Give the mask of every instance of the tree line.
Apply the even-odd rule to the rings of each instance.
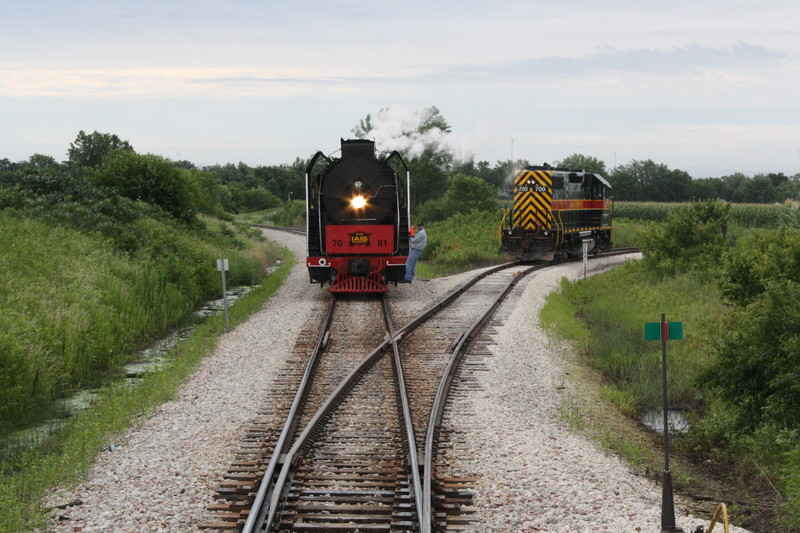
[[[58,162],[51,156],[35,154],[25,161],[15,162],[0,158],[0,187],[7,187],[47,175],[52,188],[61,180],[78,179],[91,186],[109,188],[126,197],[155,204],[178,218],[189,219],[198,211],[217,216],[270,209],[289,201],[304,199],[306,159],[298,157],[291,164],[251,166],[241,162],[199,168],[190,161],[173,161],[153,154],[137,154],[130,144],[115,134],[80,131],[69,147],[66,161]],[[492,164],[487,161],[458,161],[444,143],[424,140],[432,130],[438,131],[437,140],[451,133],[451,128],[435,106],[427,109],[415,131],[405,132],[406,136],[419,135],[425,148],[412,156],[405,156],[412,175],[412,207],[426,219],[443,219],[468,207],[483,210],[495,210],[499,202],[512,197],[514,171],[533,164],[525,159],[498,161]],[[550,161],[551,166],[600,173],[612,184],[614,199],[625,201],[677,202],[718,199],[736,203],[778,203],[800,199],[800,173],[788,176],[782,172],[770,172],[749,177],[739,173],[718,177],[694,178],[684,171],[650,160],[635,160],[608,170],[605,163],[596,157],[575,153],[561,160]],[[370,114],[351,131],[358,138],[369,138],[375,127]]]

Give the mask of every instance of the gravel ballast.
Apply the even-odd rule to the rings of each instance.
[[[267,236],[290,249],[299,260],[283,287],[250,319],[222,337],[213,355],[204,360],[174,401],[164,404],[100,455],[87,480],[75,488],[54,491],[46,501],[50,506],[82,502],[53,512],[52,532],[173,532],[196,531],[211,518],[207,510],[222,477],[231,463],[243,433],[289,355],[302,328],[321,313],[330,295],[308,281],[303,237],[265,229]],[[487,359],[488,372],[481,373],[481,388],[470,392],[476,418],[466,432],[470,455],[485,454],[470,466],[479,479],[474,498],[478,520],[477,532],[660,532],[661,488],[654,483],[632,473],[626,465],[585,438],[570,431],[561,414],[563,391],[571,386],[560,345],[554,344],[538,326],[538,314],[547,294],[556,289],[562,277],[577,278],[583,275],[582,262],[556,267],[530,276],[518,301],[494,336],[493,356]],[[467,274],[391,287],[393,307],[412,313],[425,309],[468,277]],[[689,533],[710,518],[687,517],[676,502],[677,525]],[[630,256],[591,261],[590,269],[593,273],[631,259]]]

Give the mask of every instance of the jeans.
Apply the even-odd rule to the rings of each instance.
[[[416,264],[422,252],[422,250],[411,249],[409,254],[407,260],[405,267],[405,281],[412,281],[415,275],[415,270]]]

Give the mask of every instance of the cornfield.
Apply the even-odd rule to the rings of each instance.
[[[798,206],[791,204],[731,204],[730,217],[730,222],[744,227],[773,228],[785,224],[787,219],[797,218]],[[645,221],[665,221],[672,210],[682,204],[676,203],[644,202],[614,202],[614,218]]]

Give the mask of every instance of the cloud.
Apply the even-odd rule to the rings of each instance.
[[[481,81],[491,84],[525,81],[532,83],[566,79],[591,79],[621,75],[717,77],[723,79],[744,79],[787,59],[787,55],[761,46],[741,42],[725,48],[714,48],[695,44],[663,50],[648,48],[622,50],[606,46],[599,48],[596,53],[580,57],[551,56],[525,59],[508,63],[392,66],[381,69],[363,66],[333,67],[322,69],[233,67],[227,68],[81,68],[76,69],[8,67],[0,69],[0,96],[86,96],[103,97],[137,95],[158,96],[206,95],[211,96],[290,96],[324,91],[349,92],[376,85],[407,86],[411,84],[442,83],[462,83],[466,81]]]
[[[580,57],[563,57],[553,56],[524,59],[511,63],[488,65],[462,65],[449,70],[446,75],[455,76],[490,78],[499,76],[507,80],[511,78],[574,78],[593,77],[608,73],[625,73],[670,76],[702,73],[710,71],[733,71],[746,72],[770,66],[789,57],[784,53],[772,51],[762,46],[740,42],[725,48],[714,48],[695,44],[663,50],[648,48],[621,50],[607,46],[600,47],[597,53]]]

